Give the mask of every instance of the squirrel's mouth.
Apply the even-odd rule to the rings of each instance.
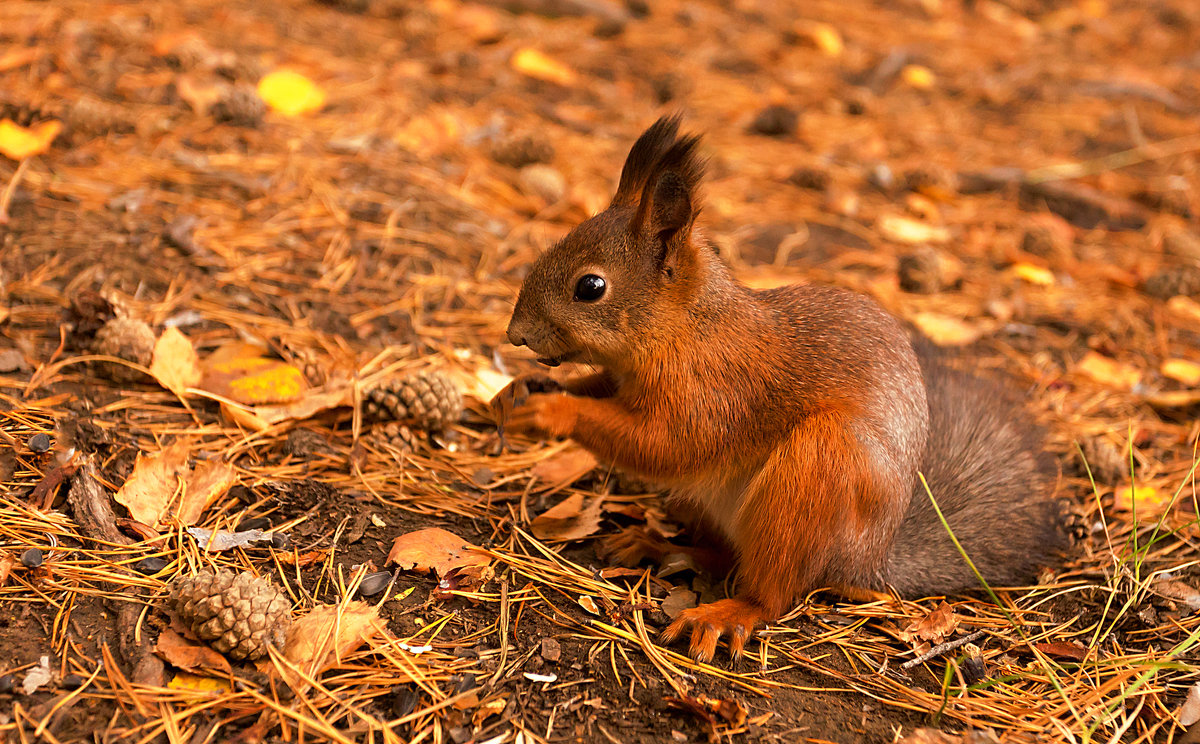
[[[536,361],[544,365],[551,367],[556,367],[565,362],[572,360],[578,355],[579,351],[571,351],[555,356],[541,356],[537,357]]]

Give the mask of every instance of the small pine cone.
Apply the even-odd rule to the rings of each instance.
[[[156,338],[153,330],[143,321],[119,315],[105,323],[95,335],[94,348],[98,354],[117,357],[147,367],[151,364]],[[141,380],[141,373],[120,364],[104,364],[104,370],[114,381],[126,383]]]
[[[285,594],[268,580],[246,572],[236,573],[223,568],[219,573],[208,570],[178,580],[173,584],[170,602],[177,615],[200,639],[210,643],[213,648],[235,659],[257,659],[266,655],[269,646],[282,647],[290,621],[290,604]]]
[[[498,163],[519,169],[532,164],[545,164],[553,161],[555,154],[554,146],[544,136],[540,137],[529,134],[507,136],[495,144],[491,151],[492,158]]]
[[[1194,266],[1180,266],[1182,267],[1164,269],[1146,279],[1143,285],[1143,290],[1150,296],[1162,299],[1167,299],[1179,295],[1191,296],[1200,294],[1200,267]]]
[[[266,104],[253,87],[246,85],[239,85],[228,89],[212,107],[211,113],[215,121],[227,123],[237,126],[251,128],[260,126],[266,111]]]
[[[308,383],[314,386],[323,385],[327,380],[326,368],[328,363],[323,363],[317,352],[309,348],[287,346],[284,351],[284,358],[291,364],[300,370]]]
[[[418,442],[418,434],[405,425],[397,422],[391,422],[383,424],[378,424],[372,429],[371,436],[378,444],[394,448],[405,452],[413,450]]]
[[[364,410],[366,416],[375,420],[393,420],[410,424],[419,428],[433,431],[443,429],[458,420],[463,410],[462,396],[454,382],[441,372],[421,372],[405,377],[387,381],[367,392]]]
[[[962,281],[962,266],[955,260],[932,248],[925,247],[911,254],[900,257],[898,268],[900,288],[907,292],[929,294],[957,287]]]

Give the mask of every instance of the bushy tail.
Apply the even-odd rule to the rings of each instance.
[[[980,573],[993,586],[1017,585],[1031,582],[1038,566],[1048,564],[1068,543],[1064,504],[1053,496],[1057,475],[1054,459],[1044,450],[1043,432],[1003,385],[948,367],[931,344],[919,339],[915,344],[920,359],[930,408],[930,434],[922,468],[930,490],[949,526]],[[888,559],[888,581],[903,595],[942,594],[979,585],[978,581],[947,533],[923,485],[918,482]]]

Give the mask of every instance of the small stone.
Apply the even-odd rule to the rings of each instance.
[[[45,433],[39,433],[31,437],[28,443],[29,448],[33,453],[41,454],[49,451],[51,444],[51,438]]]
[[[785,137],[794,134],[799,124],[799,112],[789,107],[781,105],[771,105],[760,111],[751,124],[749,130],[753,133],[774,137]]]
[[[28,568],[32,569],[40,567],[44,562],[44,554],[39,548],[29,548],[21,554],[19,559],[22,565]]]
[[[557,203],[564,197],[567,187],[565,177],[558,171],[551,166],[542,164],[532,164],[521,169],[518,176],[518,182],[522,191],[528,195],[537,197],[549,204]]]
[[[77,674],[71,674],[62,678],[61,683],[61,688],[68,690],[76,690],[83,686],[85,682],[85,678]]]
[[[543,638],[541,642],[541,648],[540,653],[542,658],[548,662],[557,662],[561,657],[561,646],[559,642],[552,638]]]
[[[5,674],[0,677],[0,695],[9,695],[13,693],[15,686],[15,677],[11,674]]]

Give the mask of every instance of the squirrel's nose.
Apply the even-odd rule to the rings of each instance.
[[[526,341],[521,329],[515,327],[515,324],[510,324],[506,333],[508,339],[511,344],[518,347],[526,345]]]

